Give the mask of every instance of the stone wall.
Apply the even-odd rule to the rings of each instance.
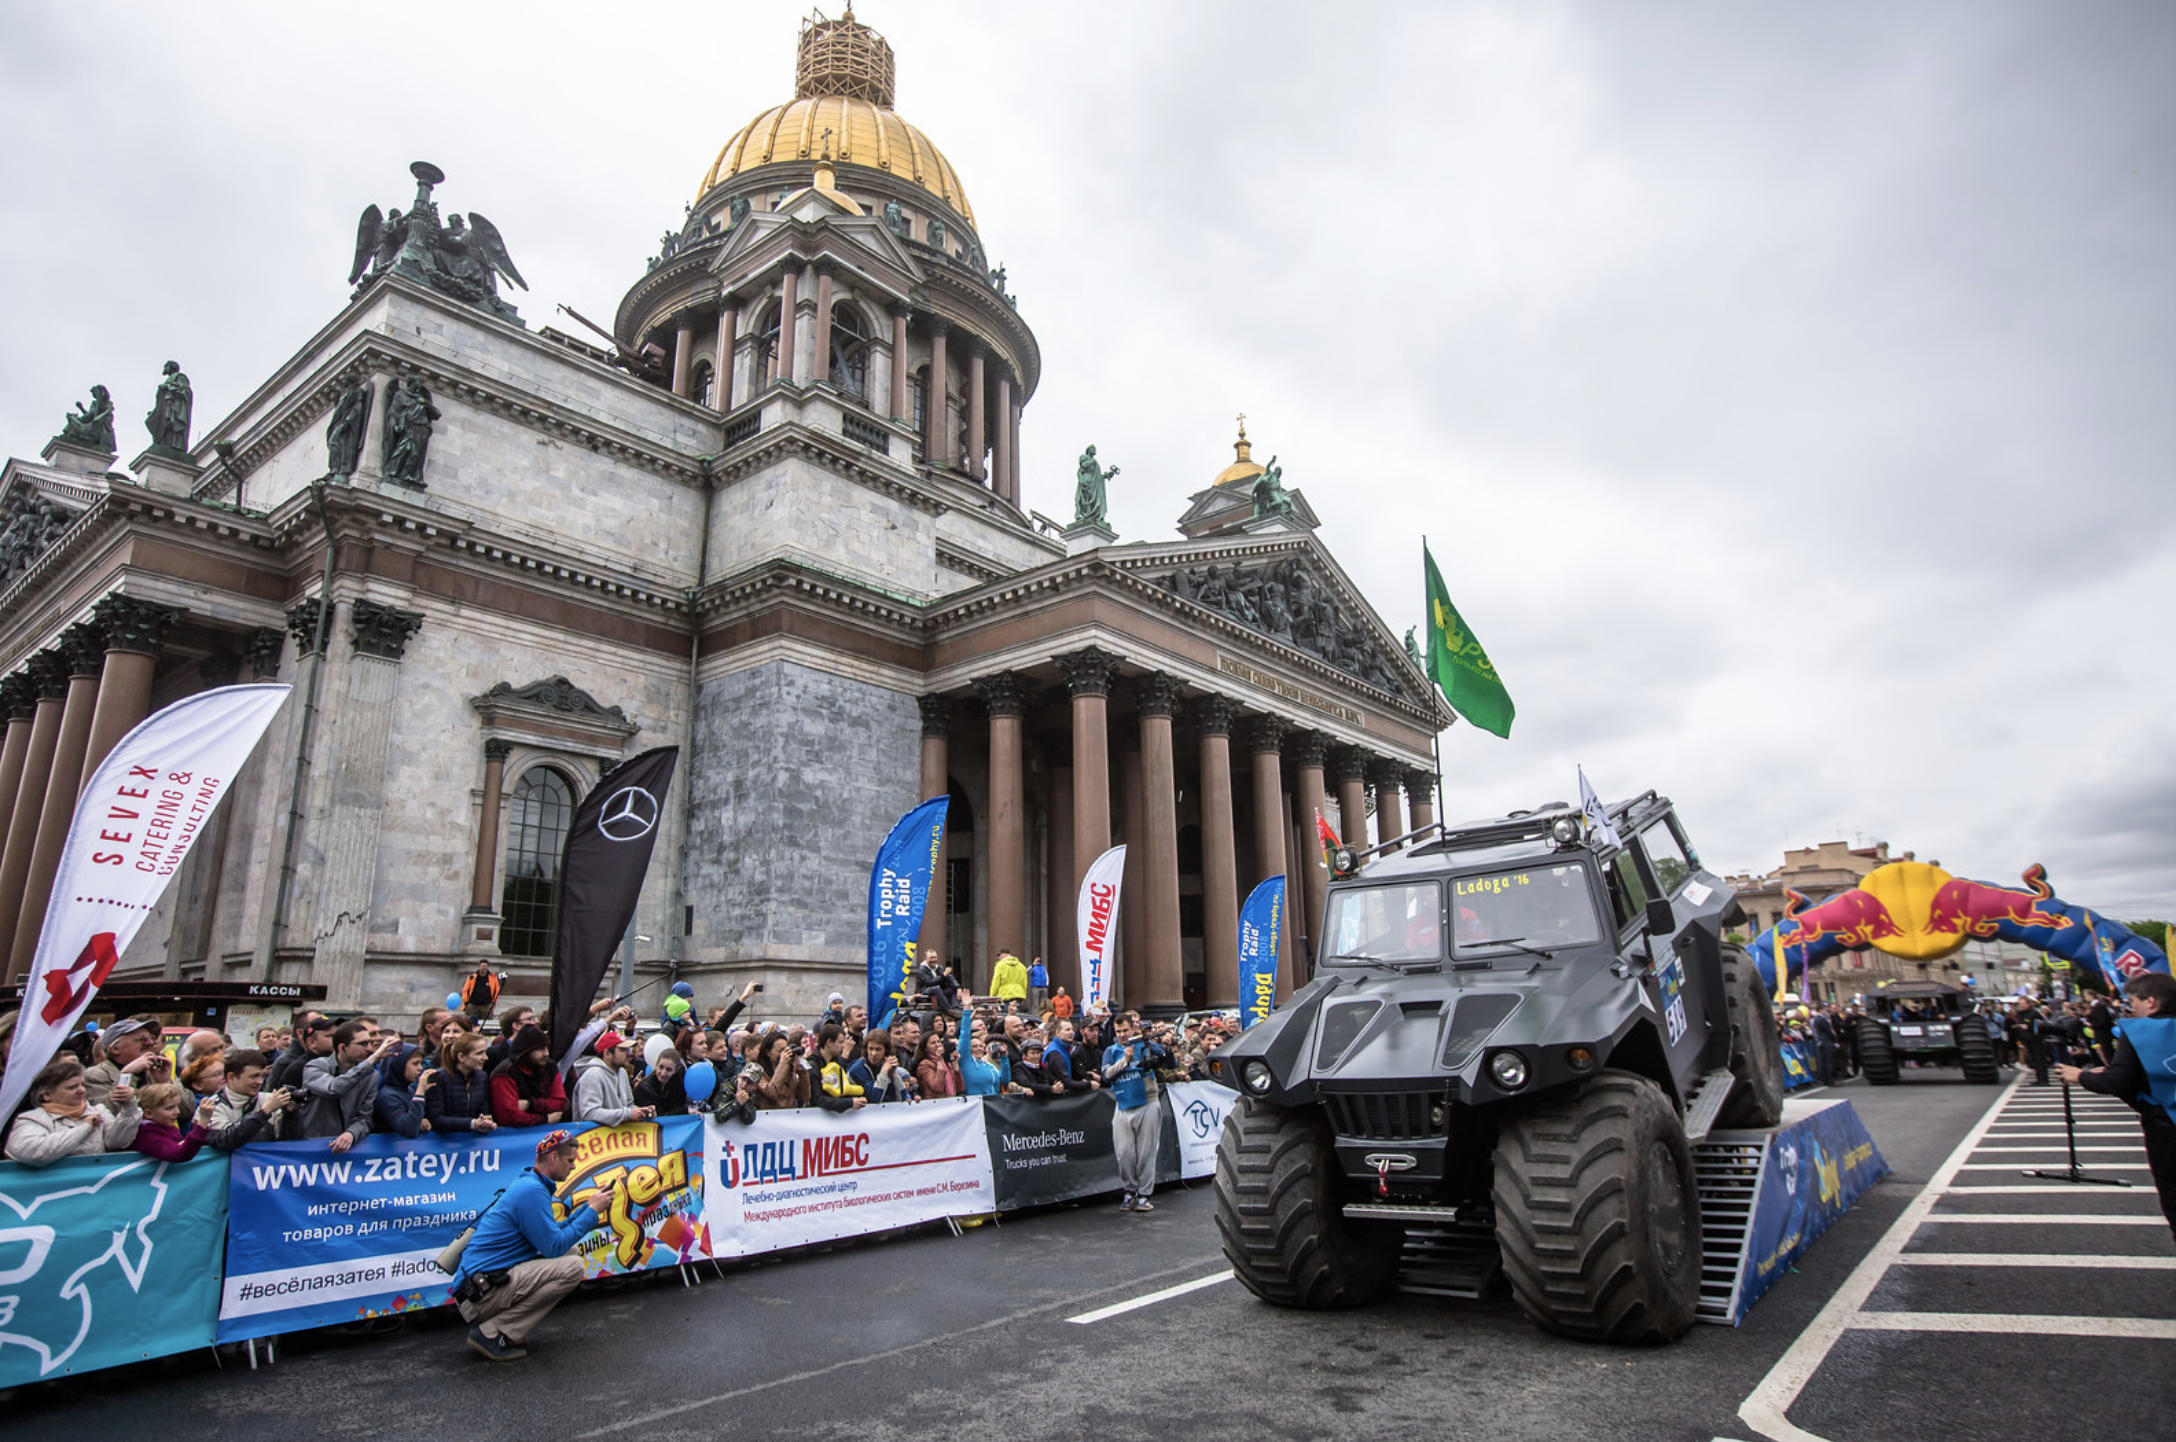
[[[694,964],[745,967],[768,980],[765,1013],[815,1013],[829,989],[857,993],[866,961],[866,901],[870,866],[888,830],[919,798],[919,712],[911,695],[788,663],[775,661],[706,680],[699,690],[686,894],[696,916],[687,954]]]

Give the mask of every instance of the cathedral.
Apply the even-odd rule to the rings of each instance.
[[[962,177],[895,105],[894,52],[851,14],[802,27],[791,99],[756,114],[702,171],[688,216],[604,324],[530,325],[508,240],[481,214],[441,214],[442,173],[419,160],[408,205],[363,213],[348,299],[233,411],[192,433],[187,374],[169,363],[148,422],[152,444],[121,470],[112,393],[96,386],[35,460],[10,458],[0,479],[0,942],[11,983],[29,966],[81,780],[136,721],[191,692],[257,678],[291,683],[290,699],[115,975],[117,981],[311,983],[330,1005],[411,1023],[482,959],[508,973],[507,995],[541,1001],[548,987],[560,858],[574,805],[613,764],[658,745],[681,750],[630,942],[641,977],[684,976],[707,1001],[765,980],[760,1014],[812,1016],[830,990],[861,994],[870,862],[895,819],[922,799],[950,796],[946,850],[921,939],[979,989],[1000,952],[1047,957],[1054,983],[1079,991],[1074,899],[1084,870],[1109,846],[1126,843],[1116,999],[1157,1013],[1236,1003],[1238,903],[1260,878],[1290,873],[1282,989],[1305,982],[1326,886],[1316,815],[1354,844],[1393,839],[1434,819],[1433,738],[1454,716],[1315,534],[1317,513],[1239,438],[1163,539],[1121,542],[1105,522],[1104,468],[1089,448],[1075,476],[1038,478],[1038,494],[1073,494],[1069,521],[1024,508],[1019,438],[1041,375],[1038,341],[987,257]]]

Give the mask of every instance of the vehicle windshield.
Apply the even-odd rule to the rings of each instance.
[[[1324,934],[1327,940],[1325,960],[1331,964],[1353,965],[1371,962],[1402,963],[1442,960],[1440,884],[1430,881],[1349,889],[1330,893]]]
[[[1587,870],[1576,862],[1501,870],[1452,879],[1454,947],[1461,955],[1489,951],[1518,941],[1528,948],[1548,949],[1593,944],[1602,938]]]

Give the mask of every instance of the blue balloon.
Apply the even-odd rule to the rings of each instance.
[[[444,1005],[450,1010],[459,1010],[462,1004],[460,994],[457,992],[448,994]]]
[[[684,1074],[684,1082],[687,1096],[691,1105],[698,1106],[708,1101],[716,1085],[716,1070],[709,1061],[701,1061],[687,1068]]]

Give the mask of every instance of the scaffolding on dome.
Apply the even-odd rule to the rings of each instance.
[[[850,5],[839,19],[830,19],[817,9],[802,23],[796,66],[796,97],[800,99],[834,96],[865,100],[887,109],[893,107],[895,92],[895,64],[892,49],[874,30],[855,21]]]

